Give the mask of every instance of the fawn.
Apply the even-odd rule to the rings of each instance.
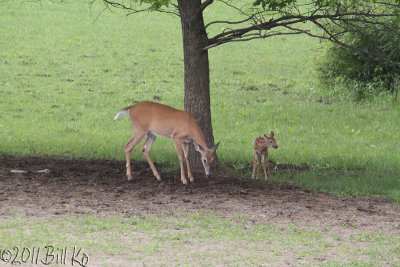
[[[274,137],[274,133],[275,132],[271,131],[268,135],[264,134],[264,136],[260,136],[256,138],[253,142],[254,156],[253,167],[252,178],[254,178],[258,176],[260,160],[262,165],[264,172],[265,179],[271,178],[270,164],[268,156],[268,148],[271,147],[277,150],[278,146]],[[267,173],[266,168],[267,167],[268,167],[268,176]],[[267,162],[267,166],[266,166],[266,162]]]

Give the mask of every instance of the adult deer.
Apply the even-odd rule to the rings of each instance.
[[[271,131],[268,135],[264,134],[264,136],[260,136],[256,138],[253,142],[254,157],[253,166],[252,178],[256,178],[254,177],[259,175],[258,174],[259,169],[259,165],[260,159],[264,171],[264,175],[266,180],[271,177],[270,164],[268,154],[268,148],[272,147],[273,148],[277,150],[278,146],[274,137],[274,133],[275,132]],[[267,176],[266,167],[266,163],[267,161],[268,173],[268,178]],[[256,174],[257,171],[257,175]]]
[[[211,177],[210,166],[214,159],[213,155],[218,147],[219,143],[211,148],[208,148],[203,134],[199,126],[190,113],[172,108],[166,105],[161,104],[148,101],[144,101],[125,108],[115,115],[114,120],[118,120],[124,116],[129,115],[132,123],[133,131],[133,138],[128,141],[125,148],[126,160],[126,172],[128,180],[132,180],[131,167],[131,151],[145,136],[146,138],[143,147],[142,152],[155,176],[160,182],[161,178],[149,155],[151,147],[157,136],[169,138],[173,139],[180,163],[181,175],[181,182],[186,185],[188,183],[184,169],[184,158],[186,161],[188,177],[192,183],[194,180],[189,163],[188,157],[190,143],[193,143],[195,148],[201,155],[201,160],[207,177]]]

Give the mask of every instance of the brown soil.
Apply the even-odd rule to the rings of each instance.
[[[292,222],[301,227],[310,224],[357,225],[358,230],[382,228],[392,232],[398,232],[400,207],[385,198],[368,198],[338,197],[323,193],[314,192],[290,186],[272,184],[261,181],[240,178],[230,175],[219,175],[209,180],[202,175],[196,178],[195,183],[188,186],[181,185],[178,174],[165,174],[162,182],[158,182],[152,175],[147,165],[141,162],[133,164],[135,180],[129,181],[124,177],[125,162],[100,160],[93,161],[83,160],[70,160],[50,158],[18,158],[0,155],[0,218],[6,219],[16,213],[24,216],[42,218],[55,217],[66,214],[72,215],[91,214],[107,215],[112,214],[149,215],[160,216],[179,216],[185,212],[204,210],[213,210],[225,218],[237,213],[248,216],[250,223],[274,222],[280,224]],[[49,169],[51,173],[36,173],[37,170]],[[27,173],[12,173],[11,170],[25,170]]]

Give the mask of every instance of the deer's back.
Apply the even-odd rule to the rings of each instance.
[[[142,130],[154,132],[157,135],[168,137],[172,135],[183,131],[188,133],[188,129],[198,126],[197,125],[190,113],[173,108],[169,106],[153,102],[147,101],[143,101],[145,102],[140,102],[134,105],[130,108],[130,115],[134,128],[140,127]],[[196,124],[195,126],[192,124]]]

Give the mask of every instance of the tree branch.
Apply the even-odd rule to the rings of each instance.
[[[121,9],[127,11],[127,16],[137,13],[148,11],[153,11],[153,10],[158,12],[165,13],[173,15],[180,17],[179,13],[176,11],[165,9],[161,8],[153,9],[150,7],[139,9],[133,8],[130,4],[129,6],[123,3],[125,2],[121,1],[123,2],[118,2],[110,0],[100,0],[107,6],[112,6],[112,7]],[[174,4],[172,4],[176,10],[177,6]],[[96,1],[97,0],[93,0],[92,3]]]
[[[204,1],[201,5],[201,12],[202,12],[210,5],[215,1],[213,0],[208,0]]]
[[[238,21],[213,21],[207,24],[205,27],[206,28],[214,24],[227,24],[231,25],[236,24],[241,24],[246,22],[254,18],[255,14],[254,14],[249,17],[245,19]]]
[[[388,58],[381,53],[373,53],[373,54],[366,50],[358,49],[355,47],[345,43],[339,40],[337,37],[339,34],[335,35],[330,31],[323,25],[317,21],[312,21],[312,22],[324,31],[329,37],[325,37],[324,39],[326,39],[335,43],[343,47],[352,51],[356,54],[363,54],[370,58],[374,59],[375,60],[379,60],[394,64],[399,64],[399,62],[391,61],[393,60],[388,60]]]
[[[289,14],[276,19],[271,19],[268,21],[260,23],[255,23],[250,26],[242,28],[224,31],[210,38],[210,44],[203,49],[208,49],[224,43],[243,38],[245,38],[246,34],[253,31],[268,31],[274,28],[280,27],[284,27],[309,21],[318,26],[315,22],[321,20],[340,21],[346,23],[349,25],[353,22],[358,22],[366,24],[380,24],[381,22],[372,19],[395,16],[395,14],[376,14],[365,12],[358,12],[338,13],[337,11],[333,14],[326,12],[322,14],[315,14],[315,12],[311,13],[311,15],[307,16],[300,14]],[[331,32],[326,28],[324,27],[324,31]],[[263,36],[269,36],[264,34]]]
[[[256,39],[264,39],[275,36],[290,35],[304,34],[302,33],[304,32],[271,32],[273,33],[265,34],[252,34],[246,35],[242,38],[241,39],[223,40],[219,43],[211,44],[203,48],[205,50],[218,46],[225,43],[241,42],[248,41]]]
[[[218,1],[223,3],[229,7],[232,8],[237,11],[241,14],[247,17],[251,16],[250,15],[244,12],[243,9],[244,8],[241,8],[237,7],[232,4],[225,0],[218,0]]]

